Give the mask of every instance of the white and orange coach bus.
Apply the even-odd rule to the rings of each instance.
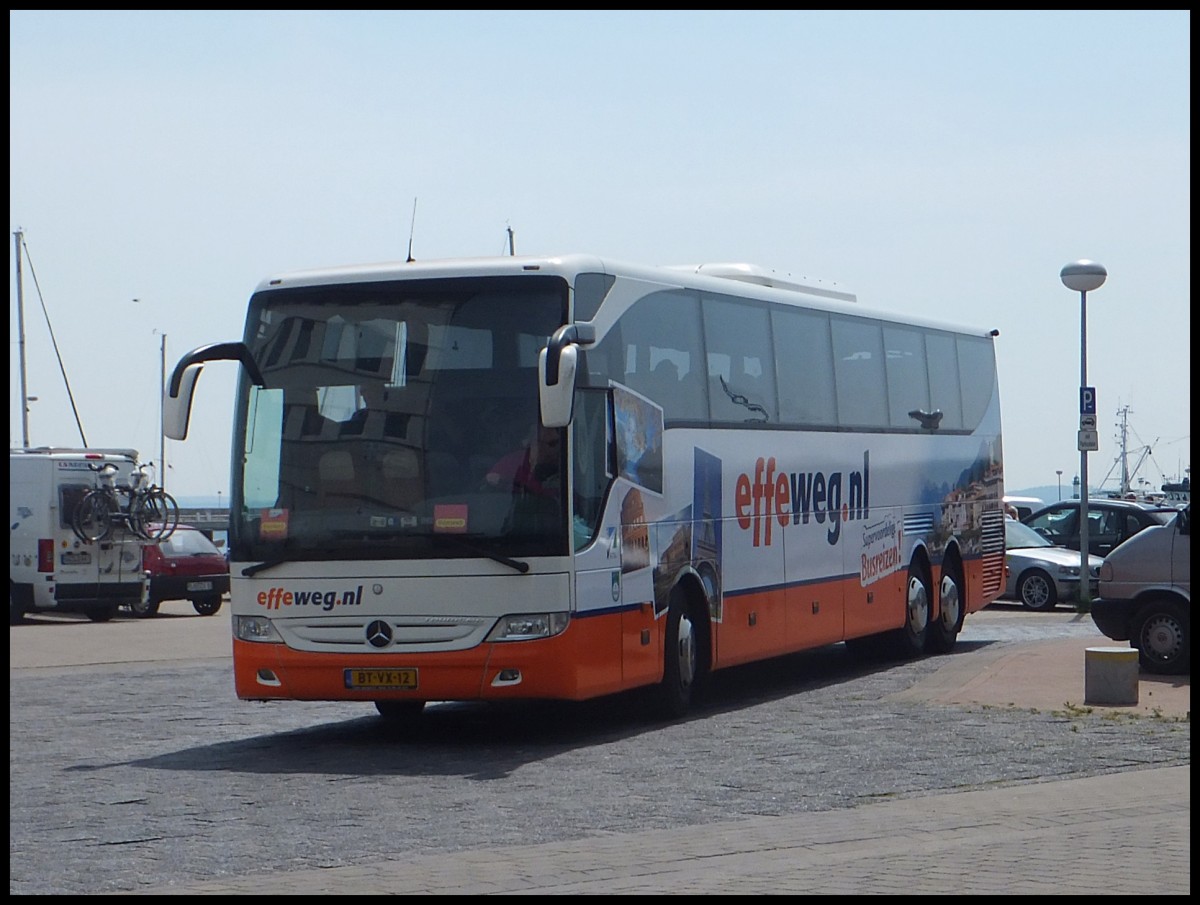
[[[722,668],[837,643],[907,657],[950,650],[968,614],[988,605],[1004,587],[1003,468],[994,332],[864,310],[847,291],[746,265],[633,266],[584,255],[453,260],[308,271],[266,278],[252,294],[243,340],[202,346],[181,358],[165,389],[164,422],[168,437],[185,439],[195,382],[205,362],[234,359],[242,365],[234,410],[229,539],[235,680],[239,699],[371,701],[385,717],[412,716],[430,701],[591,698],[643,686],[669,717],[686,712],[700,683]]]

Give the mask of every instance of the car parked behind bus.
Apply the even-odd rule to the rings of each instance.
[[[1127,501],[1110,499],[1090,499],[1088,505],[1088,540],[1089,554],[1105,557],[1120,544],[1140,531],[1153,525],[1166,524],[1177,511],[1170,508],[1158,508]],[[1080,550],[1080,499],[1053,503],[1019,520],[1055,544],[1075,550]]]
[[[131,604],[130,608],[135,615],[143,618],[155,615],[164,600],[188,599],[200,615],[213,615],[220,609],[222,598],[230,589],[229,565],[225,554],[200,530],[192,526],[178,525],[174,532],[157,544],[149,544],[144,549],[143,566],[150,573],[149,590],[145,604]]]
[[[1079,553],[1063,546],[1056,546],[1028,526],[1008,517],[1005,521],[1006,551],[1006,584],[1004,598],[1020,601],[1028,610],[1047,611],[1055,608],[1058,603],[1076,600],[1079,596],[1081,557]],[[1096,596],[1099,572],[1103,562],[1102,557],[1089,556],[1089,598]]]

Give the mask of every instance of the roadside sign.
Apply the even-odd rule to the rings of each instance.
[[[1078,433],[1078,451],[1098,451],[1098,431],[1081,429]]]
[[[1096,415],[1096,395],[1094,387],[1080,387],[1080,414]]]
[[[1097,428],[1096,414],[1085,414],[1080,416],[1079,423],[1079,430],[1084,431],[1095,431]]]

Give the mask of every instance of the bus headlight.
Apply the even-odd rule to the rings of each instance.
[[[491,642],[531,640],[552,637],[565,631],[570,620],[568,612],[554,612],[552,613],[514,614],[505,616],[500,618],[485,640]]]
[[[233,624],[234,635],[237,639],[246,641],[266,643],[283,643],[283,639],[273,625],[270,619],[260,616],[235,616]]]

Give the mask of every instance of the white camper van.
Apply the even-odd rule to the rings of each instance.
[[[21,621],[25,613],[54,610],[86,614],[92,621],[108,621],[122,605],[131,606],[145,600],[148,584],[143,567],[142,549],[146,542],[124,528],[117,527],[107,539],[97,542],[84,541],[72,528],[74,510],[84,495],[97,486],[98,473],[94,468],[110,461],[117,466],[117,483],[127,482],[138,461],[135,449],[73,449],[43,447],[10,449],[10,625]]]

